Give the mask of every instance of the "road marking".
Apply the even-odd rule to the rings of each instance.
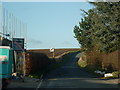
[[[38,90],[42,83],[43,79],[42,79],[36,89],[37,90]]]
[[[37,90],[38,90],[42,83],[43,79],[42,80],[43,75],[42,74],[40,78],[41,80],[36,89]]]

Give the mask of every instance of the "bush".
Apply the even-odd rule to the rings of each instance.
[[[120,72],[116,71],[111,73],[113,74],[113,77],[118,78],[120,74]]]
[[[83,56],[79,58],[81,59],[78,60],[78,66],[82,67],[83,68],[87,66],[87,63],[86,58],[87,57]]]

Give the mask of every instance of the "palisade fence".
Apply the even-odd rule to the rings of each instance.
[[[8,41],[5,41],[6,40],[12,41],[14,37],[15,38],[24,38],[25,46],[26,49],[27,47],[27,23],[24,22],[13,14],[12,12],[5,8],[6,7],[2,5],[0,8],[1,15],[0,16],[0,42],[1,44],[4,43],[4,40],[6,45],[7,42],[8,44]]]
[[[24,54],[24,52],[25,54],[24,49],[27,49],[27,23],[23,22],[20,18],[18,18],[19,16],[16,17],[10,10],[9,7],[7,10],[6,7],[2,4],[0,2],[0,13],[1,11],[0,16],[0,46],[7,46],[11,47],[11,50],[13,47],[14,53],[14,57],[13,55],[14,60],[13,64],[14,62],[13,72],[15,72],[25,75],[25,63],[24,58],[25,58]],[[13,40],[18,40],[16,41]]]
[[[116,70],[120,71],[120,49],[113,52],[109,53],[100,53],[94,50],[87,52],[86,55],[88,62],[89,65],[93,65],[93,66],[97,64],[98,65],[99,63],[99,67],[100,65],[103,69],[108,70]]]
[[[37,52],[31,51],[29,50],[27,51],[25,56],[27,57],[25,57],[26,59],[25,63],[26,61],[26,75],[34,74],[42,72],[50,65],[54,63],[58,63],[62,62],[63,59],[64,61],[65,56],[69,54],[71,52],[69,51],[65,49],[65,51],[63,48],[62,53],[60,53],[61,49],[60,52],[58,49],[59,53],[58,51],[59,55],[53,58],[49,57],[48,56],[50,55],[46,54],[46,52],[47,54],[46,49],[44,53],[41,52],[38,52],[41,51],[40,49],[39,51]],[[74,48],[73,51],[75,50]]]
[[[26,66],[26,75],[33,74],[43,71],[50,63],[50,60],[49,59],[45,54],[41,53],[31,52],[27,52],[25,56],[26,56],[26,62],[25,60]]]

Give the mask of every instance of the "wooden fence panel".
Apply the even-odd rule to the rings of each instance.
[[[119,69],[120,71],[120,50],[117,50],[113,52],[109,53],[100,53],[94,50],[87,52],[86,57],[87,55],[87,60],[90,62],[88,64],[94,65],[97,59],[98,60],[102,62],[102,67],[106,69],[110,67],[114,70],[118,70]]]

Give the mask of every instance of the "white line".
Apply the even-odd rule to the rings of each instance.
[[[42,80],[43,75],[42,74],[40,78],[41,80],[36,89],[37,90],[38,90],[42,83],[43,79]]]
[[[42,79],[36,89],[37,90],[38,90],[42,83],[43,79]]]

